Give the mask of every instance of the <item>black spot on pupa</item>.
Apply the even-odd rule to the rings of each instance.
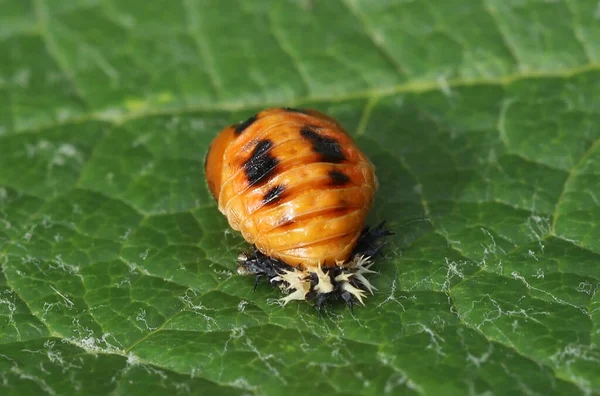
[[[241,134],[244,130],[257,120],[257,114],[254,114],[246,120],[235,125],[234,130],[235,128],[235,134],[237,135]]]
[[[269,153],[271,148],[272,148],[273,144],[271,140],[266,139],[258,141],[253,151],[247,161],[243,163],[243,167],[245,174],[250,186],[267,182],[275,172],[275,169],[279,161]]]
[[[328,173],[330,180],[330,185],[335,186],[341,186],[347,184],[350,180],[350,179],[347,175],[342,172],[334,170],[332,170],[328,172]]]
[[[265,193],[264,197],[263,198],[263,202],[266,206],[267,205],[275,204],[281,200],[285,191],[285,186],[280,184],[275,186]]]
[[[345,159],[338,141],[332,138],[326,137],[321,135],[314,130],[313,127],[306,126],[301,129],[300,134],[305,138],[310,140],[313,148],[313,151],[321,156],[321,160],[325,162],[336,163],[344,161]]]
[[[309,114],[308,110],[304,109],[288,107],[283,107],[283,109],[290,112],[294,112],[306,114]]]

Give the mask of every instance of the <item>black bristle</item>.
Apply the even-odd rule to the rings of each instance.
[[[346,302],[346,304],[350,310],[352,313],[353,311],[354,301],[354,297],[349,293],[347,291],[343,291],[341,294],[342,299]]]
[[[384,228],[386,222],[384,221],[372,228],[366,226],[363,230],[361,235],[353,251],[353,255],[358,254],[370,257],[374,257],[378,254],[381,254],[381,248],[383,247],[383,243],[379,243],[380,239],[386,236],[395,235],[393,231]]]
[[[254,247],[251,251],[246,253],[239,259],[238,264],[242,274],[255,275],[254,290],[256,290],[261,278],[265,277],[270,285],[278,287],[288,285],[286,281],[280,280],[274,281],[274,279],[286,271],[292,271],[297,268],[288,265],[278,259],[267,256]],[[325,294],[318,293],[315,288],[319,280],[316,273],[309,273],[305,279],[310,281],[310,291],[306,294],[305,299],[313,302],[321,318],[325,306],[338,300],[343,300],[351,311],[358,301],[354,295],[342,289],[343,283],[334,281],[339,274],[353,272],[345,268],[334,266],[322,266],[323,272],[327,273],[334,288],[332,292]],[[373,257],[378,254],[382,255],[381,251],[386,242],[380,242],[381,238],[396,234],[384,228],[385,222],[381,222],[377,226],[364,228],[352,253],[353,258],[355,255]],[[364,290],[363,286],[355,276],[348,280],[352,286]]]
[[[257,288],[261,278],[262,278],[262,275],[258,274],[260,275],[256,275],[253,290],[255,292]]]
[[[320,293],[317,297],[315,304],[315,306],[319,314],[319,317],[322,318],[323,307],[324,307],[328,300],[328,299],[327,295],[321,294]]]

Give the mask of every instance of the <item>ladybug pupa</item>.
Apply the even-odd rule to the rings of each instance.
[[[350,136],[336,120],[315,110],[283,108],[273,108],[262,111],[239,123],[224,128],[212,142],[205,159],[205,173],[209,189],[232,228],[239,231],[253,249],[238,256],[238,274],[256,276],[255,288],[260,278],[266,277],[271,284],[280,287],[287,295],[280,300],[284,305],[293,300],[314,300],[319,309],[327,302],[342,298],[351,308],[357,302],[362,304],[368,292],[372,294],[375,289],[366,277],[372,273],[372,259],[379,251],[382,245],[378,240],[391,233],[383,228],[383,223],[374,228],[364,227],[378,184],[373,165],[357,146]]]

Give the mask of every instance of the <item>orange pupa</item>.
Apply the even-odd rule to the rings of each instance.
[[[206,156],[205,173],[209,189],[232,228],[240,232],[246,241],[255,247],[253,252],[241,254],[238,259],[238,273],[246,275],[266,276],[270,282],[282,288],[288,295],[281,300],[285,304],[292,300],[316,299],[319,308],[326,301],[342,297],[351,307],[355,301],[362,303],[366,291],[373,292],[374,288],[364,275],[372,272],[370,259],[382,246],[376,242],[379,238],[390,233],[381,226],[371,229],[364,227],[378,185],[374,166],[338,121],[316,110],[283,108],[273,108],[262,111],[239,123],[224,128],[214,139]]]

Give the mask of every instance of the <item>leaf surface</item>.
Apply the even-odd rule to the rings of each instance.
[[[2,394],[157,394],[281,395],[305,395],[307,388],[326,395],[439,394],[600,394],[600,31],[599,8],[596,0],[267,1],[215,1],[0,0],[0,365]],[[223,127],[270,106],[315,107],[339,119],[375,164],[380,185],[369,223],[385,220],[396,231],[372,281],[379,291],[353,313],[336,306],[321,317],[306,303],[278,307],[279,292],[263,284],[253,293],[253,280],[235,274],[235,258],[246,242],[230,230],[204,185],[203,160],[212,137]]]

